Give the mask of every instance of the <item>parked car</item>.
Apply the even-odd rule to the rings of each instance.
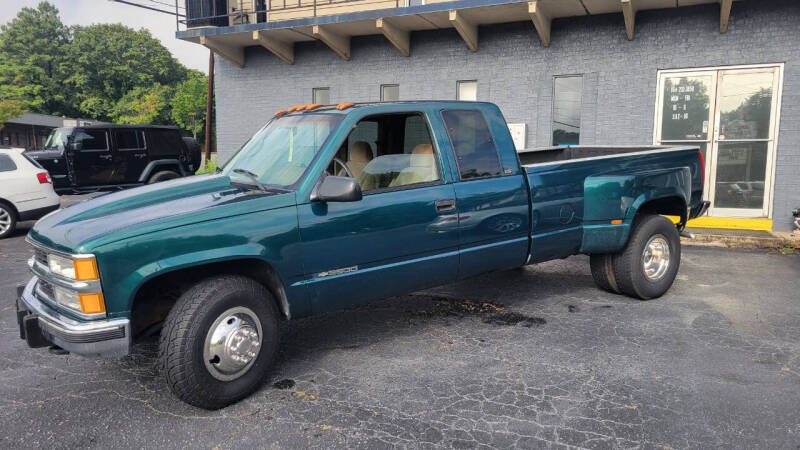
[[[119,356],[128,354],[135,339],[160,329],[160,363],[172,392],[188,404],[217,409],[247,396],[261,384],[278,349],[278,321],[303,317],[442,284],[484,273],[580,253],[591,254],[591,272],[600,288],[645,300],[663,295],[673,283],[682,257],[679,235],[687,220],[704,213],[702,162],[698,147],[573,147],[517,154],[504,118],[495,104],[472,102],[407,102],[376,104],[296,107],[279,113],[216,173],[108,194],[71,207],[41,220],[30,232],[32,280],[19,288],[18,317],[21,334],[31,347],[54,345],[81,355]],[[660,214],[678,216],[677,226]]]
[[[0,239],[7,237],[15,231],[17,222],[39,219],[50,212],[59,208],[60,203],[58,195],[54,192],[50,176],[40,165],[23,153],[25,149],[19,148],[0,147]]]
[[[193,138],[181,137],[178,127],[157,126],[97,125],[93,126],[56,128],[51,132],[42,150],[28,152],[31,156],[51,173],[57,193],[75,193],[128,188],[191,175],[200,167],[200,147]]]

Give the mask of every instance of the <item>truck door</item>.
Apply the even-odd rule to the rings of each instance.
[[[363,194],[362,201],[341,203],[309,203],[297,205],[307,284],[315,313],[354,305],[367,300],[386,297],[454,281],[456,277],[458,264],[458,233],[453,184],[445,183],[439,151],[431,137],[425,116],[417,113],[397,113],[369,117],[359,122],[341,146],[326,172],[335,175],[351,175],[359,180]]]
[[[491,270],[497,270],[524,265],[528,255],[529,203],[526,182],[518,167],[504,169],[498,150],[497,142],[483,113],[478,109],[442,110],[442,118],[446,127],[458,170],[458,181],[455,186],[460,234],[459,257],[459,278],[468,277]],[[505,148],[514,149],[509,136],[503,136]]]
[[[135,128],[120,128],[113,131],[115,147],[114,160],[117,161],[115,169],[115,181],[121,183],[134,183],[138,182],[139,178],[148,162],[146,145],[143,130]]]
[[[97,186],[110,184],[114,174],[113,171],[114,165],[108,129],[100,128],[81,128],[74,131],[72,138],[73,147],[68,152],[72,169],[73,185],[80,186]]]

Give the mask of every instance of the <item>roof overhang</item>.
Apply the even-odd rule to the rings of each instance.
[[[291,65],[294,61],[294,43],[320,40],[346,61],[350,59],[350,38],[356,36],[383,35],[405,56],[411,55],[410,32],[454,28],[471,51],[478,51],[478,27],[482,26],[530,20],[543,46],[549,46],[552,20],[561,18],[618,13],[624,16],[624,30],[629,40],[634,38],[636,12],[644,10],[672,8],[712,3],[720,3],[720,32],[726,32],[733,0],[531,0],[527,1],[509,0],[459,0],[415,6],[318,16],[288,20],[218,27],[199,27],[176,32],[179,39],[200,43],[241,68],[245,65],[244,47],[261,46]],[[342,2],[356,4],[359,0]]]

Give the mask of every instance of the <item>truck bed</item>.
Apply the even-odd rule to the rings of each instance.
[[[549,147],[523,150],[518,153],[521,164],[525,166],[536,164],[543,164],[592,158],[601,157],[621,156],[634,153],[648,153],[662,151],[678,150],[697,147],[685,146],[670,146],[652,145],[650,146],[569,146]]]

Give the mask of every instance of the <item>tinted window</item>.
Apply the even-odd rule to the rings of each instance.
[[[115,133],[117,148],[122,150],[129,149],[137,149],[144,148],[142,135],[141,131],[124,129],[116,131]]]
[[[0,172],[4,172],[13,171],[17,169],[17,167],[11,158],[7,155],[0,155]]]
[[[168,130],[154,129],[150,131],[150,151],[153,156],[176,156],[180,154],[183,148],[183,143],[180,135],[177,130]]]
[[[497,150],[487,123],[480,111],[468,110],[445,110],[442,114],[451,143],[454,149],[459,169],[461,180],[498,176],[501,174],[501,167]]]
[[[582,76],[569,76],[567,77],[554,77],[553,119],[553,139],[552,144],[556,146],[561,145],[579,145],[582,97]]]
[[[107,143],[107,130],[84,129],[80,129],[75,132],[74,142],[80,144],[82,150],[105,150],[108,148]]]

